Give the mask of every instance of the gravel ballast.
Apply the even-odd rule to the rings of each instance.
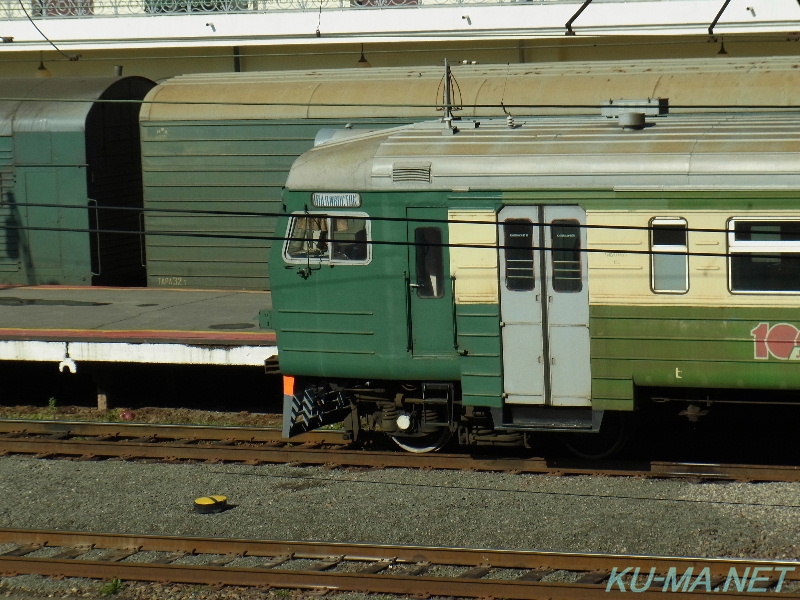
[[[800,484],[703,483],[675,480],[533,475],[396,469],[367,471],[278,465],[172,464],[114,461],[81,462],[9,456],[0,459],[0,521],[2,527],[218,537],[525,549],[656,555],[718,556],[787,559],[800,559]],[[233,508],[218,514],[197,514],[193,509],[193,499],[210,494],[226,495]],[[0,581],[0,593],[14,594],[37,585],[21,577]],[[91,593],[75,585],[62,594],[84,596]]]

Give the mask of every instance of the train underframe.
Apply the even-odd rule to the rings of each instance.
[[[533,435],[546,431],[565,432],[564,428],[527,425],[519,426],[497,425],[499,410],[486,407],[462,405],[459,384],[447,382],[339,382],[292,379],[291,390],[284,389],[284,437],[290,437],[310,430],[341,423],[353,442],[362,442],[380,436],[388,437],[403,450],[416,453],[437,451],[450,443],[464,446],[529,447]],[[616,425],[617,415],[594,410],[595,425],[591,433],[570,433],[564,437],[566,446],[575,454],[589,458],[603,457],[615,453],[624,443],[624,429]],[[604,421],[602,429],[598,417]],[[590,419],[593,411],[587,410]]]
[[[636,388],[636,412],[591,411],[594,416],[601,416],[602,420],[592,432],[567,431],[564,427],[498,424],[502,410],[462,404],[460,385],[451,382],[327,381],[288,378],[293,382],[290,390],[284,389],[284,437],[291,437],[318,428],[340,424],[354,442],[363,443],[388,438],[404,450],[417,453],[437,451],[449,444],[463,446],[529,447],[542,436],[556,435],[572,454],[589,459],[605,458],[616,454],[638,429],[650,430],[667,422],[681,422],[705,435],[713,430],[696,428],[700,422],[713,426],[722,422],[723,431],[744,421],[767,427],[789,420],[795,423],[796,413],[786,412],[800,409],[797,391],[787,390],[664,388]],[[541,413],[558,414],[558,408],[540,407]]]

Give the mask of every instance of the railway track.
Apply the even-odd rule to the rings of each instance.
[[[664,591],[673,593],[670,597],[687,598],[734,595],[740,598],[762,598],[765,591],[778,592],[784,598],[800,598],[797,583],[800,579],[800,562],[739,559],[709,559],[686,557],[638,556],[503,550],[186,537],[37,530],[0,529],[0,543],[11,547],[0,554],[0,571],[5,575],[36,574],[53,577],[77,577],[222,586],[227,585],[266,588],[353,591],[427,596],[436,595],[467,598],[552,599],[608,599],[608,592],[637,592],[639,598],[663,598]]]
[[[182,461],[229,462],[253,464],[286,463],[340,467],[386,468],[416,468],[568,475],[590,475],[674,478],[692,478],[711,480],[799,482],[800,466],[692,463],[659,461],[631,463],[607,462],[578,463],[574,461],[531,457],[503,457],[461,453],[457,454],[438,453],[416,454],[351,448],[341,432],[334,431],[314,431],[290,440],[283,440],[279,429],[235,427],[221,427],[23,420],[0,420],[0,454],[32,455],[43,458],[68,458],[82,460],[108,459]]]

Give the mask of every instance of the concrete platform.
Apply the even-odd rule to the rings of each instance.
[[[259,330],[258,312],[272,307],[270,293],[248,291],[40,286],[40,287],[0,287],[0,360],[33,361],[55,361],[60,369],[74,371],[80,361],[176,364],[263,366],[277,355],[275,332]]]

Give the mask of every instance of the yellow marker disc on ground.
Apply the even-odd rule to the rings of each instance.
[[[227,506],[227,496],[214,495],[212,496],[208,496],[197,498],[194,502],[194,509],[196,512],[204,514],[209,513],[214,513],[223,511]]]

